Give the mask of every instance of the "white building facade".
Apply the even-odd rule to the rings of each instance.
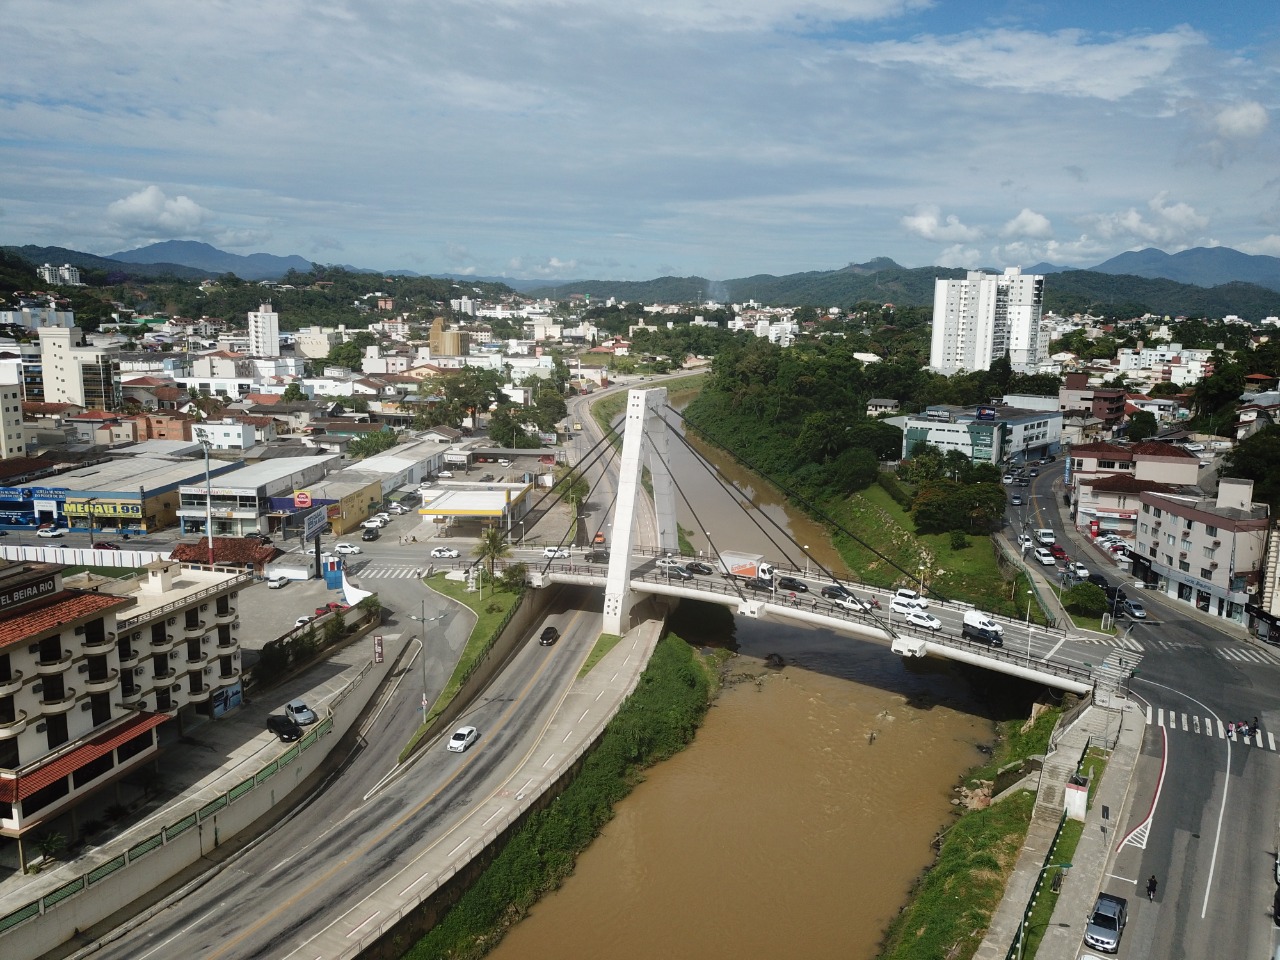
[[[260,305],[259,311],[248,312],[249,336],[249,353],[257,357],[280,357],[279,322],[279,315],[272,309],[272,305],[269,301]]]
[[[1042,330],[1043,275],[1022,275],[1019,268],[1011,267],[999,276],[971,270],[964,280],[936,280],[930,360],[931,369],[948,376],[956,373],[990,369],[992,361],[1008,353],[1014,371],[1034,374],[1047,359],[1047,337]]]

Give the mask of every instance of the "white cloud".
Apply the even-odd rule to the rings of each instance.
[[[1215,118],[1215,124],[1218,134],[1225,138],[1234,140],[1245,139],[1253,139],[1261,135],[1268,125],[1269,117],[1265,108],[1257,102],[1247,101],[1226,107],[1219,111]]]
[[[506,7],[520,15],[550,11],[556,15],[590,19],[601,16],[651,20],[667,31],[678,32],[690,29],[720,32],[752,32],[776,28],[783,29],[844,22],[867,22],[894,18],[934,6],[934,0],[653,0],[639,5],[625,0],[485,0],[485,6]]]
[[[1250,254],[1275,256],[1280,257],[1280,235],[1272,234],[1255,241],[1235,243],[1234,248]]]
[[[980,230],[964,225],[955,214],[950,214],[942,221],[939,208],[931,205],[924,205],[917,208],[914,214],[902,217],[900,222],[907,231],[928,241],[955,242],[971,242],[981,238],[982,234]]]
[[[553,256],[533,259],[522,257],[512,258],[507,265],[508,272],[518,277],[529,278],[570,278],[579,267],[578,261],[574,259],[564,259]]]
[[[210,213],[185,195],[169,198],[158,186],[152,185],[122,199],[112,202],[107,208],[107,216],[111,223],[130,238],[169,238],[191,237],[197,234],[208,218]]]
[[[1081,221],[1091,225],[1097,234],[1104,239],[1186,247],[1209,223],[1209,218],[1200,214],[1190,205],[1184,202],[1169,203],[1167,192],[1160,192],[1148,202],[1146,214],[1132,207],[1118,213],[1080,217]]]
[[[1053,232],[1051,222],[1047,217],[1028,208],[1023,208],[1018,215],[1007,222],[1001,230],[1001,236],[1043,239],[1051,238]]]
[[[955,244],[945,249],[935,260],[937,266],[952,268],[975,269],[978,265],[981,255],[980,251],[975,248],[967,247],[962,244]]]

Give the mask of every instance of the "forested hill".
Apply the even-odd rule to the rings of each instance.
[[[709,300],[740,303],[749,300],[777,306],[847,307],[860,302],[893,303],[898,306],[931,306],[935,279],[963,278],[967,271],[935,267],[908,269],[884,260],[830,271],[819,271],[780,276],[762,275],[718,282],[699,277],[666,277],[648,281],[585,281],[532,290],[529,295],[566,299],[570,293],[588,294],[594,301],[615,298],[628,301],[688,303]],[[1091,312],[1101,316],[1132,317],[1147,313],[1218,318],[1233,314],[1255,321],[1280,314],[1280,293],[1249,283],[1230,283],[1208,288],[1159,279],[1076,270],[1052,274],[1045,281],[1045,309],[1060,313]],[[883,262],[883,269],[867,269]]]

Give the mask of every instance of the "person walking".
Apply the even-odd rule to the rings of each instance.
[[[1156,877],[1154,874],[1148,879],[1146,888],[1149,901],[1154,901],[1158,885]]]

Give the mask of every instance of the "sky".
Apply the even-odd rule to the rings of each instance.
[[[1280,18],[1273,0],[1214,5],[1181,0],[961,2],[942,0],[425,0],[203,0],[7,0],[0,49],[0,244],[58,246],[104,255],[168,239],[199,240],[238,254],[264,252],[374,269],[520,278],[637,280],[669,275],[723,279],[833,269],[883,256],[909,267],[1091,266],[1127,250],[1216,246],[1280,257]]]

